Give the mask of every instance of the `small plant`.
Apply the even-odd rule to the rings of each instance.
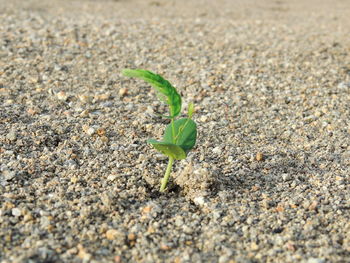
[[[194,111],[193,103],[189,104],[188,111],[188,117],[175,120],[175,118],[180,114],[182,102],[181,97],[174,87],[169,82],[159,75],[146,70],[138,69],[133,70],[131,69],[126,69],[122,71],[123,75],[130,77],[137,77],[147,82],[155,88],[158,96],[161,101],[169,105],[169,116],[162,116],[171,120],[170,123],[166,128],[162,141],[158,141],[153,139],[149,139],[148,142],[156,149],[169,158],[168,165],[164,176],[161,182],[160,192],[165,191],[169,178],[174,160],[181,160],[186,158],[188,153],[194,146],[196,142],[197,132],[196,123],[191,119]]]

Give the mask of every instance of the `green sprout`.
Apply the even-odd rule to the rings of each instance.
[[[188,117],[175,120],[175,118],[180,114],[182,102],[181,97],[174,87],[169,82],[159,75],[146,70],[138,69],[133,70],[131,69],[126,69],[121,72],[126,76],[139,78],[147,82],[156,89],[159,99],[163,102],[169,105],[169,116],[162,116],[171,120],[167,126],[162,141],[158,141],[154,139],[149,139],[147,142],[151,144],[154,148],[169,158],[167,169],[161,183],[160,191],[164,193],[168,182],[174,160],[181,160],[186,158],[188,153],[194,146],[196,142],[197,132],[196,123],[191,119],[194,111],[194,107],[193,103],[190,103],[188,109]]]

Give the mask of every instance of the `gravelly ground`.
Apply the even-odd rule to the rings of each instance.
[[[310,263],[350,262],[350,37],[350,4],[346,1],[224,1],[162,1],[10,1],[0,0],[0,259],[2,263],[13,262],[302,262]],[[166,110],[147,84],[120,76],[122,68],[145,68],[161,74],[172,82],[183,95],[185,108],[188,102],[194,101],[196,106],[195,120],[199,130],[197,145],[185,161],[177,162],[168,191],[162,195],[157,191],[167,161],[144,142],[149,138],[160,138],[167,122],[156,116]]]

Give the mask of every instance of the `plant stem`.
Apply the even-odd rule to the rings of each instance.
[[[172,133],[172,141],[175,145],[176,143],[176,138],[177,134],[176,136],[175,131],[174,118],[171,118]]]
[[[164,192],[170,176],[170,174],[174,160],[174,158],[173,157],[169,157],[169,160],[165,175],[164,176],[161,183],[160,192]]]

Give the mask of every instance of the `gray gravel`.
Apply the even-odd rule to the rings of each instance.
[[[305,263],[350,262],[350,17],[350,4],[346,1],[268,1],[188,0],[72,1],[62,0],[40,1],[0,1],[0,262],[221,262],[301,262]],[[173,83],[183,95],[185,107],[192,100],[197,108],[194,118],[198,125],[199,135],[196,147],[184,161],[177,162],[167,192],[160,195],[158,188],[168,161],[144,142],[149,138],[160,138],[167,122],[157,117],[165,108],[145,83],[122,77],[120,71],[124,68],[145,68],[161,74]]]

